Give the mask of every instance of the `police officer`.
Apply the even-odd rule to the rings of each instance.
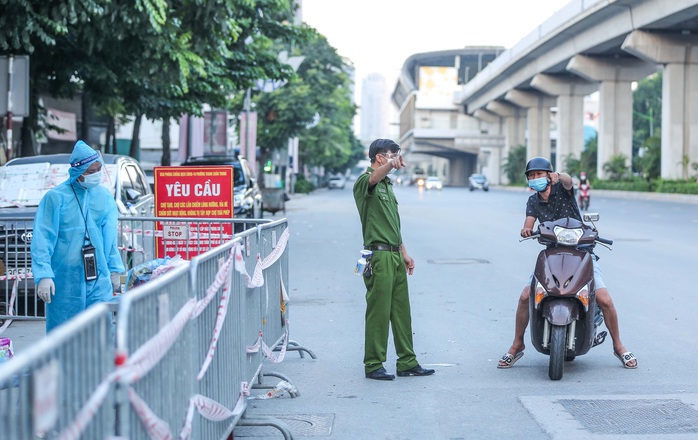
[[[426,376],[434,373],[434,369],[426,369],[419,365],[413,347],[411,317],[407,279],[407,274],[412,275],[414,268],[414,261],[409,255],[402,241],[397,203],[388,173],[405,167],[398,144],[388,139],[376,139],[369,147],[370,165],[354,184],[353,191],[362,226],[364,248],[373,252],[363,278],[366,286],[365,347],[364,361],[366,378],[378,380],[393,380],[395,376],[387,372],[383,365],[386,359],[389,330],[392,324],[393,337],[397,355],[397,376]]]

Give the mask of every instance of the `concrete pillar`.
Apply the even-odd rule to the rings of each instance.
[[[503,147],[490,147],[486,148],[480,148],[478,160],[486,164],[482,171],[492,183],[497,184],[508,183],[506,176],[503,176],[502,169],[503,160],[507,157],[503,155]],[[474,112],[475,117],[487,123],[490,129],[489,134],[502,135],[504,131],[504,118],[487,110],[479,109]]]
[[[621,154],[626,157],[626,166],[630,166],[632,159],[632,97],[631,82],[644,78],[657,70],[657,66],[635,58],[605,58],[577,55],[568,62],[567,70],[588,80],[599,82],[599,123],[597,175],[601,178],[605,178],[603,167],[613,156]]]
[[[685,179],[691,175],[690,163],[698,161],[698,37],[694,35],[671,35],[653,34],[643,31],[634,31],[625,38],[622,49],[649,62],[664,65],[662,88],[661,173],[662,179]]]
[[[556,104],[555,98],[539,92],[533,91],[524,91],[516,89],[512,89],[504,95],[506,100],[526,109],[527,119],[527,158],[539,157],[551,158],[550,131],[550,108]]]
[[[467,184],[469,175],[474,172],[475,168],[474,168],[472,159],[461,156],[451,158],[448,162],[448,168],[449,180],[448,184],[452,186],[466,186]]]
[[[565,161],[569,155],[579,159],[584,148],[584,97],[598,89],[598,84],[590,82],[575,76],[556,76],[545,74],[537,74],[531,82],[531,86],[549,95],[557,96],[557,114],[558,136],[555,169],[561,171],[565,171]]]
[[[502,153],[503,157],[507,157],[511,148],[516,147],[521,145],[525,145],[525,136],[526,124],[525,111],[517,106],[501,101],[492,101],[484,107],[490,112],[501,116],[504,120],[503,134],[505,137],[505,146]]]

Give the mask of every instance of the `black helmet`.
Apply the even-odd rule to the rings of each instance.
[[[527,162],[525,171],[525,175],[528,176],[529,172],[534,171],[543,170],[541,171],[553,172],[553,168],[551,163],[549,160],[542,157],[536,157],[531,159]]]

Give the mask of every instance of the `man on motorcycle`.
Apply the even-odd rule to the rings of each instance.
[[[553,221],[562,218],[570,217],[582,221],[582,217],[574,198],[572,178],[568,174],[554,172],[550,161],[541,157],[537,157],[528,161],[525,172],[529,187],[537,192],[529,197],[526,208],[526,218],[520,234],[523,238],[531,236],[535,222]],[[594,279],[596,287],[596,300],[603,313],[607,327],[613,341],[614,354],[622,363],[625,368],[632,369],[637,368],[637,360],[633,353],[627,350],[620,340],[617,312],[609,293],[603,282],[599,266],[594,260]],[[513,343],[509,349],[498,362],[498,368],[510,368],[522,357],[525,346],[524,339],[525,331],[529,321],[529,304],[531,278],[520,295],[517,308],[515,324],[515,335]]]

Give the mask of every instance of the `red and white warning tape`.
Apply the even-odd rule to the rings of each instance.
[[[26,206],[13,200],[5,199],[7,198],[0,197],[0,202],[3,202],[8,203],[16,207],[21,208],[25,208]]]
[[[8,275],[0,276],[0,281],[9,280],[33,279],[33,274],[19,274],[17,275]]]
[[[14,303],[17,295],[18,289],[19,279],[15,279],[11,292],[11,296],[9,304],[6,311],[8,316],[14,316]],[[0,335],[7,329],[12,322],[11,318],[5,320],[4,324],[0,328]]]
[[[184,329],[188,321],[197,317],[207,306],[221,287],[223,287],[219,309],[208,354],[197,377],[200,381],[205,374],[215,353],[218,339],[226,316],[229,299],[229,292],[233,263],[236,270],[246,276],[248,287],[257,287],[263,285],[262,269],[270,266],[283,254],[289,235],[287,227],[273,252],[263,260],[257,255],[257,263],[252,279],[246,272],[240,246],[235,246],[230,256],[217,272],[214,282],[207,290],[205,297],[198,301],[191,297],[170,322],[129,357],[123,343],[119,344],[115,361],[117,369],[99,385],[84,407],[79,412],[72,424],[63,430],[58,438],[62,440],[77,440],[105,399],[112,384],[117,381],[129,385],[133,384],[150,372],[166,354]],[[247,383],[241,385],[241,395],[233,411],[203,395],[192,396],[179,439],[188,439],[191,433],[194,408],[203,417],[216,422],[241,414],[244,409],[244,396],[249,395]],[[129,399],[150,437],[157,440],[169,440],[174,438],[168,424],[159,418],[137,394],[133,388],[129,388]],[[281,362],[285,356],[288,338],[288,321],[286,321],[282,351],[278,357],[273,354],[273,350],[264,343],[261,332],[257,343],[251,347],[247,347],[247,351],[261,348],[265,356],[273,363]]]

